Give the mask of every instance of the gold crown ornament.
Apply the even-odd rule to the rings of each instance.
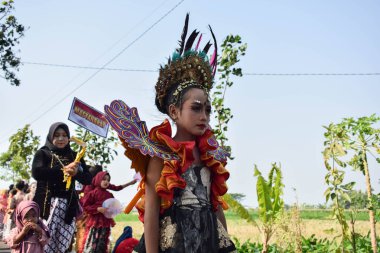
[[[210,26],[209,27],[214,43],[214,51],[210,59],[208,58],[207,53],[212,45],[209,40],[202,50],[198,50],[202,37],[202,33],[199,37],[196,45],[194,49],[192,47],[199,34],[198,30],[194,30],[186,41],[187,32],[188,28],[189,14],[187,14],[179,45],[179,47],[168,60],[168,62],[165,66],[161,66],[159,72],[159,77],[155,87],[156,91],[156,97],[155,102],[158,109],[163,113],[167,113],[167,109],[165,104],[168,96],[172,95],[173,100],[170,102],[175,104],[183,90],[189,87],[194,87],[203,89],[208,93],[211,89],[213,85],[213,81],[217,66],[217,45],[215,36]]]

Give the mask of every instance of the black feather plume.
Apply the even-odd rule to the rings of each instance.
[[[217,49],[217,43],[216,38],[210,25],[209,24],[209,28],[212,35],[214,42],[215,52],[216,56],[215,54],[215,59],[214,66],[218,65],[217,64],[217,60],[218,59],[217,55],[218,57],[217,52],[218,47]]]
[[[184,51],[185,52],[191,49],[192,46],[195,40],[199,33],[197,30],[194,30],[189,37],[186,43]]]
[[[209,40],[202,51],[206,54],[208,53],[208,51],[212,45],[212,42],[211,44]]]
[[[188,27],[189,17],[189,13],[186,14],[185,22],[181,36],[181,40],[179,42],[179,46],[180,46],[176,51],[181,55],[183,51],[185,43]]]

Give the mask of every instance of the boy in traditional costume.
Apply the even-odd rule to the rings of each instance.
[[[161,252],[206,252],[210,253],[219,252],[232,252],[236,251],[234,244],[228,237],[225,219],[222,208],[228,208],[222,197],[227,191],[226,181],[230,175],[225,167],[228,154],[219,146],[209,126],[211,108],[209,95],[217,65],[217,49],[215,37],[210,27],[211,34],[214,40],[214,52],[209,60],[207,54],[212,44],[208,41],[203,50],[199,50],[202,34],[198,38],[199,32],[194,30],[186,40],[189,16],[187,14],[180,42],[180,46],[173,54],[165,66],[161,67],[156,89],[155,103],[159,111],[169,116],[176,126],[177,130],[173,138],[170,124],[168,120],[148,131],[144,121],[140,121],[136,108],[130,108],[121,101],[115,101],[105,108],[106,116],[112,127],[116,130],[126,149],[125,153],[132,161],[132,166],[143,175],[139,192],[126,210],[128,213],[135,204],[141,219],[144,223],[144,234],[134,251],[154,253]],[[198,37],[197,43],[192,47]]]

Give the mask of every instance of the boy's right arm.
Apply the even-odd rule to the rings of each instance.
[[[149,162],[146,174],[145,189],[145,202],[144,225],[144,231],[146,252],[153,253],[157,253],[159,249],[159,220],[160,202],[160,198],[157,194],[155,187],[160,178],[163,166],[163,162],[160,158],[152,157]]]

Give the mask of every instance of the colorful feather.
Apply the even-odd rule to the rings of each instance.
[[[211,58],[210,63],[211,66],[214,66],[214,62],[216,59],[216,51],[214,51]]]
[[[201,34],[198,40],[197,44],[195,48],[195,51],[197,51],[200,44],[202,38],[202,34]]]
[[[210,65],[211,65],[213,70],[213,74],[214,76],[216,71],[217,65],[217,43],[216,38],[210,25],[209,24],[209,28],[213,38],[214,42],[214,51],[213,55],[211,59]]]
[[[118,133],[119,137],[126,141],[126,142],[130,148],[137,149],[144,155],[155,156],[159,157],[165,160],[179,160],[178,155],[171,151],[167,146],[157,142],[153,141],[149,137],[149,132],[146,125],[145,121],[141,121],[139,117],[137,109],[128,107],[123,101],[119,100],[115,100],[111,102],[110,106],[106,105],[104,108],[105,112],[105,116],[107,120],[110,124],[113,129]]]

